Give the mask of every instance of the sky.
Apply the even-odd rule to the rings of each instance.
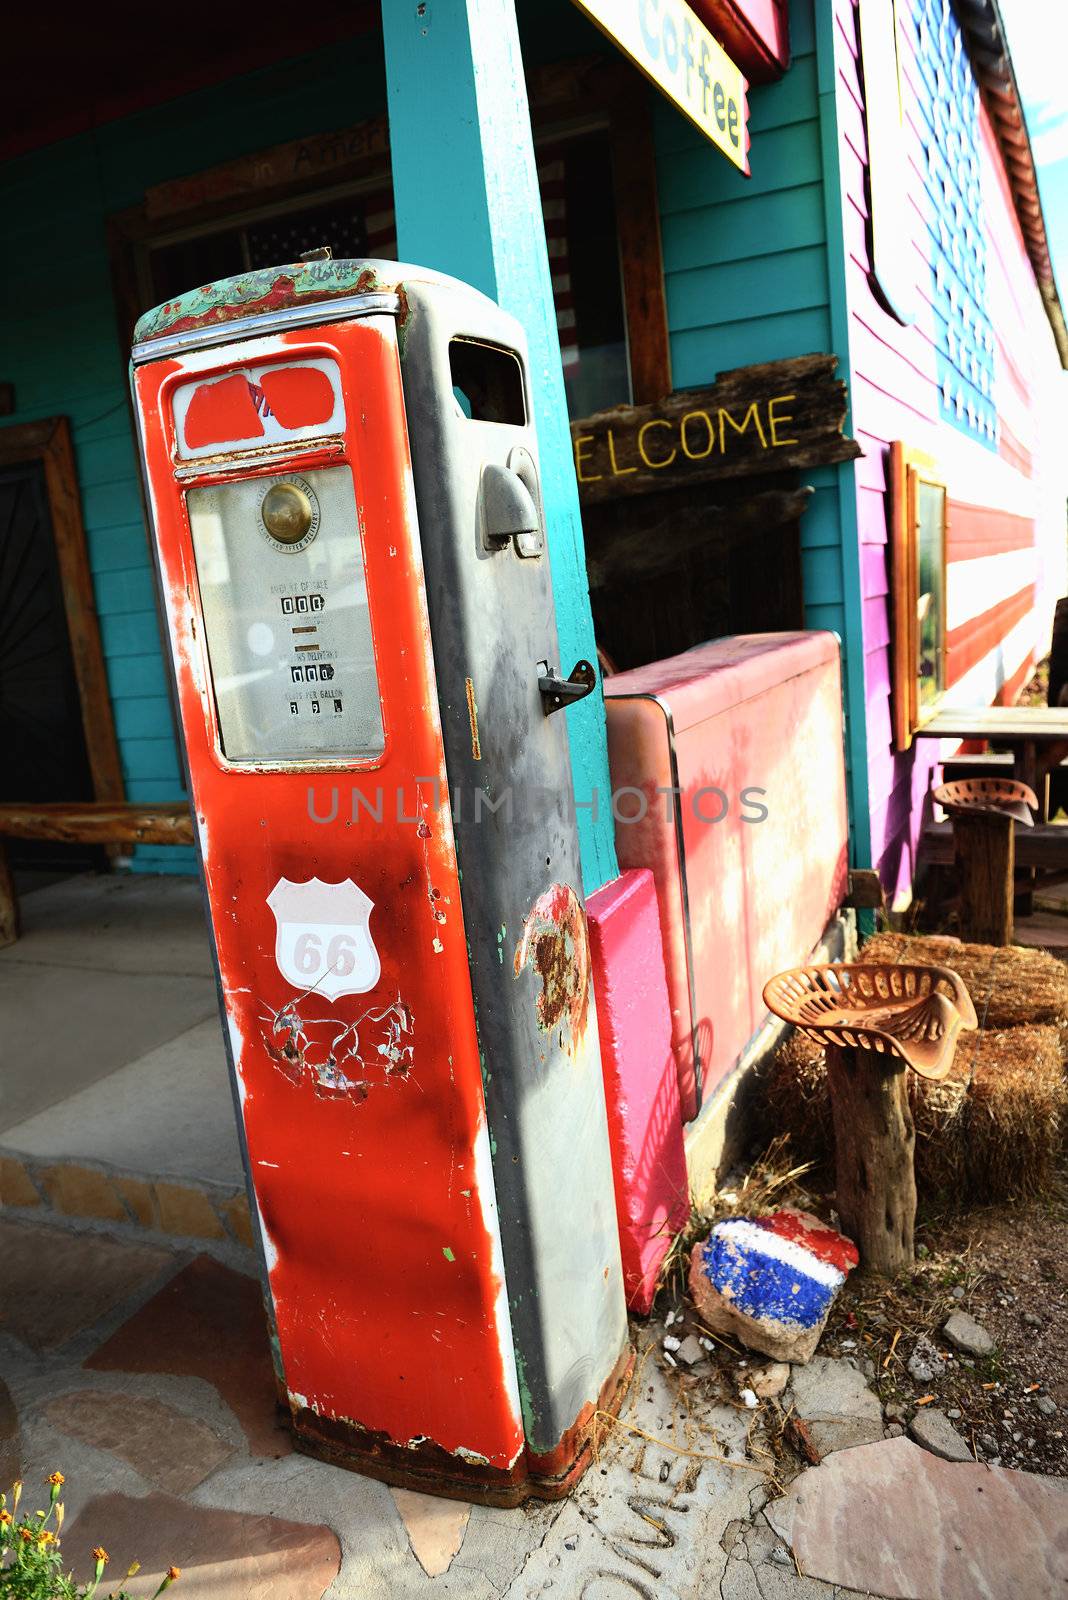
[[[1068,0],[998,0],[1024,106],[1035,161],[1048,236],[1062,302],[1068,297],[1068,76],[1065,65],[1068,60]]]

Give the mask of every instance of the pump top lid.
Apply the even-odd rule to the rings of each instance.
[[[229,323],[293,312],[322,304],[325,317],[330,315],[328,303],[363,298],[380,300],[377,310],[403,314],[403,291],[406,283],[434,284],[456,291],[485,306],[495,304],[470,285],[425,267],[374,259],[313,259],[259,269],[217,281],[186,292],[141,315],[134,331],[135,360],[152,359],[153,351],[140,348],[155,341],[182,336],[210,338],[212,331]]]

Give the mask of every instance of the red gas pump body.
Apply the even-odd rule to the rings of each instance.
[[[257,1214],[281,1395],[301,1447],[395,1482],[503,1504],[562,1494],[588,1462],[599,1409],[617,1403],[628,1364],[617,1253],[595,1275],[600,1301],[592,1361],[568,1329],[557,1367],[586,1386],[549,1431],[521,1388],[496,1194],[479,1031],[454,834],[402,384],[396,302],[377,313],[365,294],[357,314],[233,338],[171,319],[168,341],[136,347],[133,379],[158,562],[246,1161]],[[324,589],[297,557],[316,539],[321,519],[352,542]],[[300,538],[266,516],[267,494],[277,486],[315,512]],[[361,672],[337,666],[352,635],[370,626]],[[329,738],[331,719],[348,717],[348,732]],[[352,723],[353,683],[365,702]],[[238,318],[241,305],[209,315]]]

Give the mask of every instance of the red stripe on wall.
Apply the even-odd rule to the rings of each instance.
[[[1028,478],[1033,476],[1033,463],[1030,451],[1023,445],[1001,417],[999,417],[999,454]]]
[[[992,555],[1015,549],[1033,548],[1035,544],[1035,527],[1032,519],[1001,511],[981,507],[950,499],[947,508],[947,561],[951,562]]]
[[[1029,584],[1023,589],[948,633],[946,639],[946,685],[950,688],[1001,642],[1010,631],[1032,609],[1034,601],[1034,584]]]
[[[1034,653],[1029,651],[1017,671],[1006,681],[998,695],[995,703],[1002,705],[1013,705],[1034,670]]]

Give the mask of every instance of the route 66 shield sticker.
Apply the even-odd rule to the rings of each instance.
[[[312,991],[332,1000],[347,994],[365,993],[375,987],[380,975],[380,960],[368,925],[374,903],[350,878],[333,884],[315,878],[301,883],[281,878],[266,899],[277,923],[275,958],[279,971],[290,984],[303,991]]]

